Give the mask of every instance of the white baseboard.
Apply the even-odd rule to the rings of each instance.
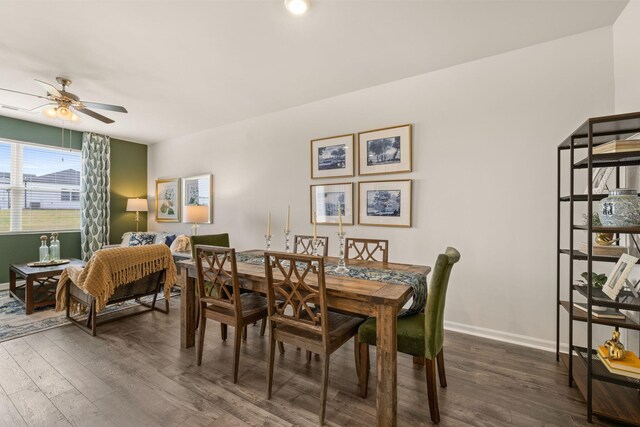
[[[9,283],[0,283],[0,291],[4,291],[9,289]]]
[[[556,345],[555,341],[539,339],[523,335],[510,333],[502,331],[454,322],[445,321],[444,328],[448,330],[471,335],[528,347],[551,352],[555,352]],[[568,352],[568,345],[561,343],[560,350],[564,352]]]

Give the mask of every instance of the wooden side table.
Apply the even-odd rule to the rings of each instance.
[[[29,267],[27,263],[17,264],[11,264],[9,269],[10,281],[10,295],[22,303],[25,307],[27,316],[32,314],[35,308],[45,307],[55,305],[55,297],[56,289],[59,277],[64,269],[69,266],[83,266],[84,262],[77,259],[71,259],[69,263],[50,267]],[[25,279],[25,284],[17,287],[17,278]]]

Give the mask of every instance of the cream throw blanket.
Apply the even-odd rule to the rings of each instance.
[[[163,244],[141,246],[110,248],[96,251],[84,268],[78,267],[67,267],[62,273],[57,286],[56,295],[56,311],[66,310],[66,287],[70,281],[85,292],[95,298],[97,312],[101,311],[105,306],[117,287],[130,283],[158,271],[165,270],[164,291],[165,299],[170,300],[170,289],[177,281],[176,269],[172,255],[167,245]],[[72,307],[75,311],[76,307]]]

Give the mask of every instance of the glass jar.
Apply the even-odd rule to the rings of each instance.
[[[47,237],[48,236],[44,235],[40,237],[41,243],[41,245],[39,249],[39,261],[42,262],[46,262],[50,260],[50,256],[49,249],[47,245]]]
[[[60,258],[60,246],[59,242],[57,238],[58,234],[58,233],[52,233],[51,235],[51,239],[49,249],[50,260],[59,260]]]
[[[614,189],[610,191],[608,197],[600,201],[599,206],[599,214],[600,220],[603,226],[612,226],[623,227],[640,226],[640,201],[637,190],[628,188],[621,188],[619,189]]]

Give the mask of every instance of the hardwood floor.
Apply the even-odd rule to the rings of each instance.
[[[321,364],[316,360],[307,365],[305,352],[287,346],[285,355],[276,354],[277,381],[273,381],[273,398],[266,401],[267,337],[259,337],[259,326],[249,327],[248,342],[242,344],[238,384],[232,384],[233,327],[225,344],[220,340],[220,327],[209,328],[201,367],[196,366],[196,349],[180,350],[179,323],[179,301],[173,298],[169,316],[155,312],[102,326],[98,337],[92,337],[71,325],[2,343],[0,347],[0,426],[69,426],[174,426],[317,425]],[[585,406],[578,390],[566,387],[566,371],[549,353],[450,332],[446,334],[445,353],[448,388],[439,390],[441,426],[495,426],[586,425]],[[375,424],[375,367],[371,369],[369,398],[358,398],[358,387],[353,358],[353,346],[351,342],[333,354],[331,361],[326,420],[327,425],[369,426]],[[399,354],[398,359],[398,424],[407,426],[430,425],[423,367],[414,367],[411,356]]]

